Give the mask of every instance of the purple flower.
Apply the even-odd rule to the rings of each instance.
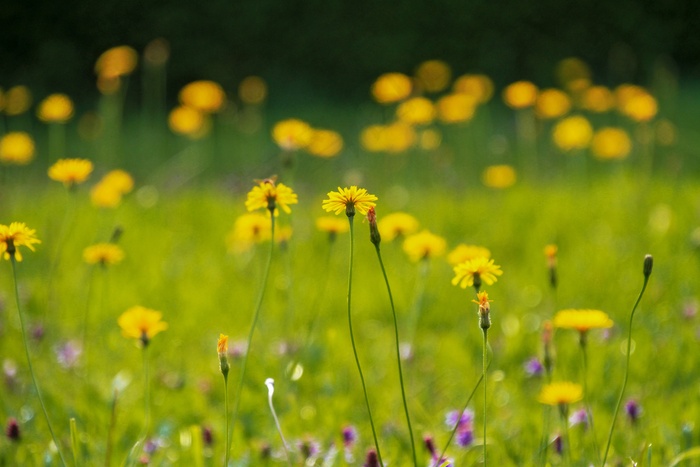
[[[58,363],[65,369],[70,369],[76,366],[82,351],[80,344],[75,341],[68,341],[63,344],[54,348],[54,350]]]
[[[305,439],[305,440],[297,442],[297,446],[304,460],[316,457],[320,452],[320,443],[313,439]]]
[[[367,454],[365,464],[363,464],[363,467],[380,467],[380,466],[377,454],[375,450],[374,449],[370,449]]]
[[[529,377],[537,377],[541,375],[544,370],[544,366],[537,357],[532,357],[524,363],[524,369],[526,373]]]
[[[342,430],[343,444],[345,448],[350,448],[356,441],[358,437],[358,433],[356,428],[351,425],[346,425]]]
[[[20,441],[20,432],[19,425],[17,421],[13,416],[8,420],[5,432],[7,438],[13,441]]]
[[[588,415],[585,409],[581,409],[572,413],[569,418],[569,425],[572,427],[579,425],[581,425],[585,430],[588,426]]]
[[[470,409],[465,409],[460,416],[459,411],[455,410],[448,412],[445,419],[446,424],[449,429],[453,429],[456,424],[462,425],[467,424],[471,424],[474,419],[474,412]]]
[[[202,429],[202,438],[205,445],[206,446],[211,446],[213,443],[213,431],[211,427],[209,426],[203,426]]]
[[[472,444],[474,439],[474,435],[471,422],[470,424],[465,424],[459,428],[456,434],[456,442],[458,446],[463,447],[467,447]]]
[[[437,454],[433,438],[429,435],[425,435],[427,436],[424,436],[424,445],[431,455],[431,456],[434,460],[437,456]]]
[[[642,411],[641,407],[638,402],[634,399],[629,399],[625,404],[625,412],[631,423],[636,423]]]
[[[555,451],[557,454],[561,455],[563,451],[563,441],[561,435],[557,434],[554,438],[552,443]]]

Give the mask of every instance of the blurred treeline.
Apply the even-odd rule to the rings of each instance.
[[[432,2],[371,0],[206,0],[198,3],[190,0],[108,0],[93,2],[81,0],[8,0],[0,8],[0,88],[26,83],[39,95],[55,92],[67,92],[78,101],[95,94],[93,65],[101,52],[122,43],[141,51],[154,38],[164,38],[170,46],[168,69],[168,87],[171,98],[184,83],[197,79],[212,79],[229,88],[249,74],[261,75],[275,88],[302,96],[314,93],[336,98],[366,97],[369,84],[380,74],[387,71],[412,72],[416,65],[427,58],[448,61],[456,73],[481,72],[490,75],[498,85],[520,79],[530,79],[544,86],[553,84],[553,65],[563,57],[578,56],[591,65],[595,81],[613,86],[622,82],[646,82],[659,59],[673,65],[683,77],[700,78],[700,3],[695,0],[581,0],[577,1],[547,0],[528,1],[518,0],[437,0]]]

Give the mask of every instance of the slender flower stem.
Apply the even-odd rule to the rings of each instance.
[[[482,328],[483,334],[483,356],[482,365],[483,393],[483,465],[486,466],[486,432],[487,410],[486,406],[487,400],[487,377],[486,375],[488,366],[487,363],[487,341],[488,328]]]
[[[607,443],[601,466],[604,466],[608,456],[610,445],[616,422],[616,417],[622,402],[628,379],[631,352],[632,330],[632,325],[635,312],[645,291],[649,278],[649,274],[645,274],[643,285],[634,305],[630,316],[628,332],[627,348],[626,357],[625,374],[622,387],[613,413],[613,417],[607,441]]]
[[[354,252],[354,233],[353,222],[354,216],[348,216],[350,231],[350,251],[347,300],[347,310],[349,329],[354,356],[360,377],[368,413],[378,459],[380,466],[384,466],[380,452],[378,440],[375,427],[373,420],[365,382],[358,355],[355,343],[352,321],[351,305],[352,289],[353,262]]]
[[[14,255],[11,255],[11,260],[13,275],[16,302],[21,328],[25,353],[33,384],[36,392],[53,441],[59,455],[62,465],[66,466],[67,465],[62,453],[60,445],[57,440],[51,424],[47,410],[44,402],[43,397],[36,379],[31,360],[27,340],[23,315],[21,309],[21,307],[17,280],[16,263]]]
[[[588,364],[586,340],[585,335],[581,337],[580,342],[582,353],[583,377],[584,399],[585,407],[588,421],[590,425],[590,430],[593,441],[593,446],[596,457],[599,462],[600,458],[600,450],[598,446],[591,406],[588,391],[587,377],[588,373]]]
[[[398,325],[393,297],[388,279],[381,255],[379,244],[375,244],[375,248],[385,282],[388,293],[392,311],[394,326],[397,361],[399,374],[402,398],[403,405],[408,428],[412,451],[414,466],[418,467],[417,457],[415,443],[406,398],[404,381],[401,362]]]
[[[229,418],[228,378],[224,376],[225,398],[225,419],[226,427],[225,458],[224,467],[227,467],[229,463],[230,451],[230,446],[231,440],[229,436],[230,427],[229,426],[230,421]]]
[[[573,465],[571,455],[571,443],[569,431],[568,420],[568,406],[564,405],[560,405],[560,409],[563,428],[564,436],[564,440],[562,444],[563,445],[562,449],[566,452],[567,462],[569,466]]]
[[[249,332],[246,345],[246,349],[241,368],[240,376],[236,391],[234,409],[229,437],[229,449],[232,442],[236,422],[240,405],[240,401],[245,377],[248,359],[250,352],[251,343],[259,316],[270,272],[274,247],[275,218],[273,214],[275,210],[269,210],[271,221],[271,232],[269,253],[268,258],[263,275],[263,281],[257,301],[252,323]]]
[[[150,429],[151,417],[150,394],[149,367],[148,350],[148,346],[144,346],[143,351],[144,382],[144,409],[145,413],[144,422],[144,441],[148,434]]]
[[[483,381],[484,377],[483,373],[482,373],[475,385],[470,395],[459,414],[460,418],[463,413],[464,413],[476,392],[478,388],[480,383]],[[438,459],[439,460],[443,459],[448,448],[459,426],[459,422],[457,422],[454,427]]]
[[[271,378],[266,378],[265,384],[268,388],[268,401],[270,410],[274,420],[279,435],[282,441],[283,447],[289,466],[292,467],[292,463],[287,442],[283,434],[282,428],[276,413],[272,399],[274,391],[274,380]]]

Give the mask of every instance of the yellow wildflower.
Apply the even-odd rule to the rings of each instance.
[[[39,119],[45,122],[60,123],[65,123],[73,116],[74,110],[73,102],[67,95],[58,93],[49,95],[40,103],[37,111],[37,115]]]
[[[592,86],[585,91],[582,98],[582,107],[587,110],[598,113],[603,113],[608,111],[614,107],[615,103],[615,98],[611,90],[604,86]]]
[[[168,127],[174,132],[188,137],[192,139],[199,139],[207,135],[211,127],[211,123],[208,116],[200,110],[187,106],[178,106],[170,111],[168,118]]]
[[[461,243],[448,254],[447,259],[448,263],[454,266],[478,257],[490,258],[491,254],[487,248],[474,245],[468,245]]]
[[[632,147],[632,142],[629,136],[625,130],[621,128],[611,127],[605,127],[595,132],[591,145],[591,149],[594,156],[599,159],[609,160],[612,159],[622,159],[627,157],[631,151]]]
[[[19,115],[25,113],[31,107],[32,101],[32,95],[28,87],[23,85],[18,85],[10,88],[5,94],[5,107],[4,111],[6,115],[11,116]]]
[[[396,102],[406,98],[412,93],[412,82],[410,78],[404,74],[400,73],[387,73],[378,77],[376,81],[373,83],[371,91],[374,98],[378,103],[385,104]]]
[[[298,203],[297,195],[293,192],[291,188],[281,183],[276,184],[274,179],[266,179],[261,181],[247,194],[246,207],[248,211],[253,211],[259,209],[267,209],[277,214],[277,207],[281,207],[286,214],[291,212],[289,205]]]
[[[49,168],[48,175],[51,179],[64,183],[69,188],[77,184],[84,182],[89,176],[93,170],[93,166],[92,162],[86,159],[75,159],[60,159]]]
[[[250,249],[254,244],[263,242],[270,238],[271,222],[270,217],[259,213],[249,213],[239,216],[235,221],[232,229],[227,236],[226,241],[228,250],[235,253],[242,253]]]
[[[395,212],[382,217],[378,223],[378,228],[384,240],[391,241],[398,237],[412,234],[418,230],[419,226],[418,220],[412,215],[402,212]]]
[[[179,97],[180,102],[185,106],[198,110],[205,113],[215,113],[221,110],[225,106],[226,100],[226,95],[223,89],[218,83],[208,80],[200,80],[189,83],[180,90]]]
[[[340,134],[332,130],[314,129],[312,131],[312,135],[306,150],[311,154],[319,157],[328,158],[336,156],[343,149],[343,140]]]
[[[13,222],[8,226],[0,224],[0,252],[6,260],[10,260],[13,256],[18,262],[23,260],[19,247],[25,246],[34,252],[34,245],[42,242],[36,238],[34,229],[29,229],[25,223],[17,222]]]
[[[526,81],[518,81],[507,86],[503,92],[503,101],[510,107],[516,109],[520,109],[534,106],[537,97],[538,89],[532,82]]]
[[[459,264],[453,268],[455,276],[451,281],[453,285],[458,285],[462,288],[476,285],[480,286],[481,282],[491,285],[497,281],[497,277],[503,275],[499,265],[495,265],[493,259],[489,259],[483,256],[479,256]]]
[[[123,260],[124,256],[124,252],[118,245],[111,243],[100,243],[86,247],[83,252],[83,258],[86,263],[91,264],[100,264],[104,266],[117,264]]]
[[[432,93],[439,92],[447,88],[451,79],[451,70],[448,64],[440,60],[428,60],[421,63],[416,70],[415,75],[420,86],[427,92]]]
[[[435,119],[436,113],[435,107],[432,101],[424,97],[413,97],[399,104],[396,110],[396,114],[398,119],[403,122],[414,125],[426,125],[430,123]]]
[[[489,101],[493,95],[494,87],[493,81],[487,76],[482,74],[465,74],[456,79],[453,85],[453,90],[457,93],[469,95],[471,97],[475,98],[478,103],[482,104]]]
[[[441,121],[445,123],[455,123],[468,121],[472,119],[475,113],[478,102],[478,98],[469,94],[461,93],[455,93],[441,97],[437,103],[438,114]]]
[[[403,243],[403,250],[409,257],[411,261],[415,262],[426,259],[443,255],[446,249],[446,243],[445,239],[432,233],[427,230],[423,230],[422,232],[408,236]]]
[[[571,404],[579,401],[583,399],[583,389],[581,385],[570,382],[556,382],[554,383],[546,384],[542,389],[538,397],[538,402],[549,405],[558,406]]]
[[[574,329],[582,333],[595,328],[609,328],[613,326],[613,322],[605,312],[599,310],[585,309],[567,309],[556,312],[553,321],[553,325],[558,328]]]
[[[288,119],[277,122],[274,126],[272,132],[273,138],[279,147],[286,151],[293,151],[304,148],[310,144],[313,134],[313,130],[310,125],[303,121],[298,119]]]
[[[587,118],[580,116],[572,116],[564,119],[557,123],[553,129],[552,136],[554,142],[562,151],[571,151],[577,149],[583,149],[588,147],[593,136],[593,129]]]
[[[566,93],[558,89],[547,89],[541,91],[537,96],[535,104],[535,112],[538,117],[545,119],[557,118],[566,114],[571,109],[571,100]]]
[[[0,138],[0,162],[7,164],[26,165],[34,158],[35,146],[33,139],[27,132],[9,132]]]
[[[125,311],[118,319],[118,323],[122,330],[122,336],[129,338],[139,339],[143,346],[147,346],[151,339],[158,333],[167,329],[168,325],[163,321],[161,321],[162,313],[142,306],[133,306]]]
[[[128,46],[118,46],[109,49],[101,54],[95,65],[95,71],[98,76],[107,79],[114,79],[124,75],[130,74],[135,68],[137,64],[138,58],[137,52],[132,48]]]
[[[344,233],[349,231],[349,224],[345,221],[336,217],[332,216],[324,216],[316,219],[315,224],[318,230],[328,233],[332,237],[340,233]]]
[[[508,188],[515,184],[517,177],[516,171],[512,166],[504,164],[487,166],[482,174],[482,181],[484,185],[491,188],[500,189]]]
[[[377,196],[367,193],[366,189],[355,186],[347,188],[338,187],[338,192],[331,192],[327,193],[328,199],[324,200],[322,204],[323,209],[329,212],[333,212],[337,215],[345,211],[348,217],[354,216],[357,210],[361,215],[366,215],[369,208],[376,206]]]

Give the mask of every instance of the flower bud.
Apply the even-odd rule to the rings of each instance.
[[[647,279],[650,275],[652,271],[653,265],[653,259],[652,255],[648,254],[646,254],[644,259],[643,268],[643,274]]]
[[[381,240],[380,232],[379,232],[377,224],[376,213],[374,207],[369,207],[367,214],[367,218],[369,223],[370,231],[370,239],[373,244],[377,246],[380,244]]]

